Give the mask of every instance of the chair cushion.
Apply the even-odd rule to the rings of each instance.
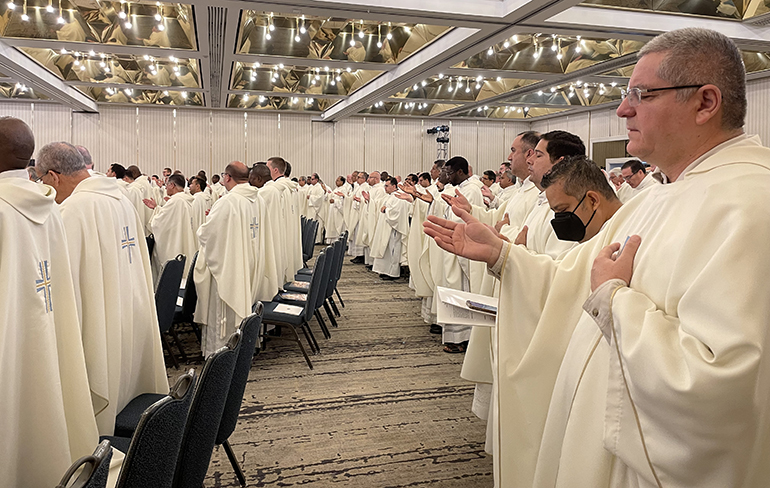
[[[128,452],[131,441],[131,437],[111,436],[100,436],[99,441],[108,440],[110,441],[111,446],[125,454]]]
[[[284,305],[286,304],[276,301],[263,303],[264,307],[263,318],[263,322],[268,323],[283,323],[298,326],[304,322],[304,311],[298,315],[293,315],[279,312],[275,312],[275,308],[280,305]]]
[[[304,307],[305,303],[307,300],[307,293],[291,292],[281,292],[273,299],[276,301],[289,304],[293,304]]]
[[[312,275],[298,274],[296,275],[295,276],[295,281],[308,282],[310,282]]]
[[[165,394],[145,393],[136,397],[127,404],[116,416],[115,429],[115,436],[122,437],[131,437],[139,421],[142,414],[148,407],[166,396]]]
[[[297,271],[297,275],[311,275],[313,271],[313,269],[311,268],[303,268]]]

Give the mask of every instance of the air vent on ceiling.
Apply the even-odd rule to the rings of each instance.
[[[208,6],[209,22],[209,29],[210,79],[211,107],[218,107],[222,104],[220,100],[224,55],[224,42],[227,8]]]

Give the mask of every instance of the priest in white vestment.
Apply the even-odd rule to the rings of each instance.
[[[182,254],[186,259],[183,276],[185,280],[190,268],[193,257],[197,249],[197,242],[193,230],[192,206],[190,200],[195,198],[184,193],[184,179],[179,173],[170,176],[166,185],[167,192],[170,197],[163,207],[159,207],[154,200],[147,199],[143,202],[147,207],[154,210],[154,214],[150,221],[150,227],[155,239],[153,258],[158,279],[163,268],[168,261],[175,259],[177,255]]]
[[[4,318],[0,321],[0,433],[0,476],[3,486],[23,488],[51,487],[56,485],[67,468],[77,459],[92,453],[99,440],[92,405],[64,226],[55,199],[56,193],[50,186],[31,183],[25,169],[34,151],[34,138],[29,127],[17,118],[3,117],[0,121],[0,306]]]
[[[130,201],[120,191],[114,178],[90,176],[76,148],[64,142],[48,144],[39,151],[35,169],[57,190],[56,200],[61,202],[60,209],[66,232],[76,300],[92,402],[100,435],[112,435],[116,416],[133,398],[143,393],[166,393],[169,387],[166,372],[152,285],[149,258],[138,215]]]
[[[224,186],[229,190],[212,208],[206,223],[198,229],[200,248],[194,276],[198,298],[195,321],[204,324],[202,339],[203,353],[207,356],[224,345],[227,338],[252,311],[253,305],[258,301],[270,301],[276,294],[279,286],[272,240],[267,237],[263,227],[265,219],[265,204],[258,194],[258,189],[248,184],[249,169],[242,162],[232,162],[225,169]]]
[[[308,206],[307,197],[310,187],[305,176],[300,176],[298,179],[298,187],[297,189],[299,197],[300,203],[300,214],[307,217],[308,215]]]
[[[327,197],[328,191],[326,186],[319,178],[317,173],[313,173],[310,180],[310,187],[307,194],[307,198],[308,212],[307,217],[318,221],[318,227],[315,244],[324,243],[324,232],[328,215],[328,210]]]
[[[371,250],[372,240],[375,233],[377,224],[379,220],[379,215],[382,202],[386,196],[384,188],[384,184],[381,180],[381,174],[376,171],[370,174],[368,179],[369,189],[361,193],[366,204],[362,213],[363,225],[359,234],[360,239],[360,243],[364,248],[364,258],[365,264],[369,266],[373,265],[373,259],[371,256]]]
[[[354,258],[350,261],[355,264],[362,264],[365,262],[364,253],[364,247],[362,243],[361,234],[363,230],[365,211],[367,207],[363,193],[368,192],[370,188],[367,181],[370,176],[364,171],[358,173],[357,178],[358,185],[350,197],[351,205],[349,216],[346,222],[346,226],[349,231],[349,243],[348,254]]]
[[[649,187],[659,183],[651,174],[647,173],[644,166],[640,160],[633,159],[628,161],[621,166],[621,174],[627,185],[632,191],[624,191],[623,197],[627,200],[637,195]],[[618,190],[620,196],[621,190]]]
[[[388,196],[383,202],[380,212],[380,219],[372,243],[371,254],[374,259],[372,271],[381,275],[379,276],[397,279],[401,273],[401,264],[406,262],[406,253],[409,224],[409,213],[410,207],[409,203],[393,195],[398,189],[398,181],[392,176],[384,185],[385,192]]]
[[[326,238],[327,245],[331,243],[339,237],[345,231],[344,208],[348,194],[348,190],[344,178],[340,176],[335,181],[335,188],[328,197],[328,220]]]
[[[193,200],[191,204],[191,212],[193,233],[195,240],[197,250],[197,238],[196,234],[199,227],[205,222],[213,204],[212,198],[207,190],[208,186],[205,180],[200,177],[196,176],[191,179],[189,187]]]
[[[517,398],[500,399],[508,420],[516,425],[500,434],[506,451],[500,486],[589,486],[594,487],[725,486],[764,487],[770,477],[770,437],[768,403],[770,366],[765,355],[770,304],[765,300],[770,262],[763,254],[746,255],[748,249],[762,248],[770,237],[770,200],[770,151],[742,131],[746,104],[742,57],[736,46],[721,34],[701,29],[687,29],[666,33],[650,41],[640,52],[629,86],[664,87],[677,83],[659,76],[679,72],[678,83],[693,84],[701,69],[713,77],[715,84],[699,85],[679,97],[674,90],[643,99],[643,90],[631,91],[617,111],[629,128],[628,152],[658,166],[671,184],[655,185],[623,206],[595,238],[567,254],[562,260],[528,269],[517,246],[477,255],[501,273],[504,293],[529,279],[526,300],[509,299],[512,330],[533,330],[532,338],[516,338],[519,359],[505,366],[505,372],[516,384]],[[752,283],[749,287],[736,287],[734,283]],[[521,343],[530,344],[524,356]]]
[[[135,165],[130,165],[126,170],[126,179],[130,179],[130,183],[128,187],[129,191],[133,191],[136,196],[130,198],[134,204],[145,226],[145,232],[147,237],[152,232],[149,223],[154,211],[142,203],[146,199],[154,199],[155,195],[148,177],[142,174],[140,169]]]

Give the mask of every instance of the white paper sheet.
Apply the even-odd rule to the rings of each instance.
[[[282,313],[290,315],[299,316],[303,312],[304,308],[296,306],[284,304],[280,304],[275,307],[274,311],[278,313]]]
[[[496,307],[499,303],[497,298],[442,287],[438,286],[437,289],[439,300],[437,304],[437,322],[441,325],[457,325],[480,326],[491,327],[495,325],[496,317],[490,314],[473,311],[467,306],[466,301],[469,300]]]

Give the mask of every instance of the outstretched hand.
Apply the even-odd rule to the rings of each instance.
[[[157,204],[154,199],[142,199],[143,203],[149,208],[154,210],[157,206]]]
[[[455,189],[455,196],[453,197],[447,194],[442,193],[441,197],[447,204],[453,207],[457,207],[471,214],[472,210],[470,203],[468,201],[460,191],[459,189]]]
[[[450,253],[476,261],[486,262],[489,266],[494,265],[500,254],[502,247],[502,241],[489,226],[485,225],[470,215],[470,213],[454,205],[452,209],[455,214],[462,219],[463,223],[454,222],[434,216],[429,216],[427,221],[423,223],[425,233],[433,239],[438,246]]]
[[[503,226],[506,225],[510,225],[510,218],[508,213],[505,213],[504,218],[500,221],[496,223],[494,227],[497,232],[500,232]]]
[[[523,226],[520,232],[517,236],[514,242],[515,245],[522,245],[526,247],[527,243],[528,232],[528,228],[525,224],[525,226]]]
[[[490,199],[491,200],[493,200],[495,196],[487,186],[483,186],[482,185],[481,190],[483,196]]]
[[[594,291],[605,282],[614,279],[621,279],[629,284],[633,274],[633,264],[635,256],[641,243],[641,237],[637,235],[631,235],[626,243],[620,255],[616,254],[621,248],[620,243],[614,243],[603,248],[595,259],[592,267],[591,276],[591,290]]]

